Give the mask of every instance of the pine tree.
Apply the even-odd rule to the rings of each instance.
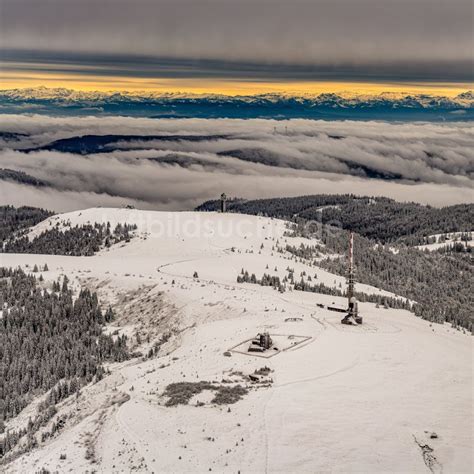
[[[68,284],[69,280],[66,275],[65,277],[64,275],[63,282],[61,290],[62,293],[67,293],[68,291]]]

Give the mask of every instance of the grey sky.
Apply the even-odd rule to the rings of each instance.
[[[3,59],[10,64],[16,59],[22,60],[18,50],[35,51],[31,58],[47,64],[55,63],[57,70],[71,63],[88,67],[117,68],[117,62],[129,71],[133,71],[134,57],[137,61],[136,71],[140,74],[142,62],[153,70],[152,57],[173,59],[168,74],[192,75],[197,70],[217,69],[216,75],[225,74],[226,62],[261,64],[263,77],[272,77],[272,65],[300,65],[300,74],[315,75],[319,72],[342,76],[399,76],[403,68],[403,78],[466,81],[472,76],[473,36],[473,5],[469,0],[175,0],[0,0],[1,10],[0,40]],[[284,68],[284,74],[291,76],[291,69]],[[193,64],[193,60],[210,62]]]

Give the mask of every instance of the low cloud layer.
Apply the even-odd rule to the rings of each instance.
[[[42,188],[1,180],[0,203],[38,205],[58,211],[83,208],[96,205],[115,206],[129,204],[148,209],[190,209],[206,199],[214,198],[224,191],[229,195],[250,198],[325,193],[351,193],[367,195],[385,195],[401,200],[411,200],[438,205],[473,201],[474,153],[474,132],[468,123],[433,124],[423,123],[398,124],[379,122],[331,122],[300,120],[281,121],[261,120],[158,120],[138,118],[114,117],[105,118],[87,117],[60,118],[16,115],[2,116],[0,140],[0,167],[23,172],[50,184]],[[86,135],[114,135],[98,144]]]

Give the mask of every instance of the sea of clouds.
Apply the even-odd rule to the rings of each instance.
[[[439,206],[463,202],[473,202],[474,152],[474,130],[471,123],[406,123],[293,120],[284,121],[264,120],[225,120],[185,119],[175,120],[121,117],[49,117],[33,115],[2,115],[0,130],[0,168],[21,171],[46,182],[48,186],[38,187],[0,180],[0,204],[31,205],[62,211],[98,206],[114,206],[131,205],[145,209],[191,209],[203,201],[215,198],[223,192],[230,196],[250,198],[326,193],[353,193],[361,195],[383,195],[406,201],[410,200]],[[44,148],[57,140],[88,135],[110,135],[121,135],[95,154],[66,153]],[[152,140],[129,137],[138,136],[171,137]]]

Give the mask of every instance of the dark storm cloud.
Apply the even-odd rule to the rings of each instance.
[[[474,156],[474,133],[469,123],[431,124],[395,124],[379,122],[332,122],[301,120],[281,122],[269,120],[157,120],[141,118],[107,117],[64,118],[39,116],[9,115],[3,117],[2,129],[5,137],[0,144],[0,167],[21,171],[49,183],[49,187],[35,188],[10,182],[1,181],[1,203],[32,204],[51,203],[45,207],[62,210],[98,205],[119,205],[130,203],[142,208],[189,209],[205,200],[219,195],[223,189],[231,195],[249,198],[324,193],[347,193],[384,195],[403,200],[414,200],[437,205],[473,201]],[[100,153],[76,154],[40,149],[43,145],[59,139],[94,134],[105,135],[112,134],[122,136]],[[126,135],[145,135],[186,136],[193,135],[204,137],[202,141],[179,140],[127,140]],[[215,133],[223,138],[205,139]],[[25,147],[39,150],[25,152]]]
[[[469,0],[188,0],[1,0],[1,41],[4,61],[24,61],[24,69],[65,71],[71,68],[83,74],[100,69],[103,74],[127,74],[146,77],[158,74],[171,77],[230,76],[269,77],[306,79],[331,77],[386,77],[420,79],[467,80],[472,77],[472,4]]]

